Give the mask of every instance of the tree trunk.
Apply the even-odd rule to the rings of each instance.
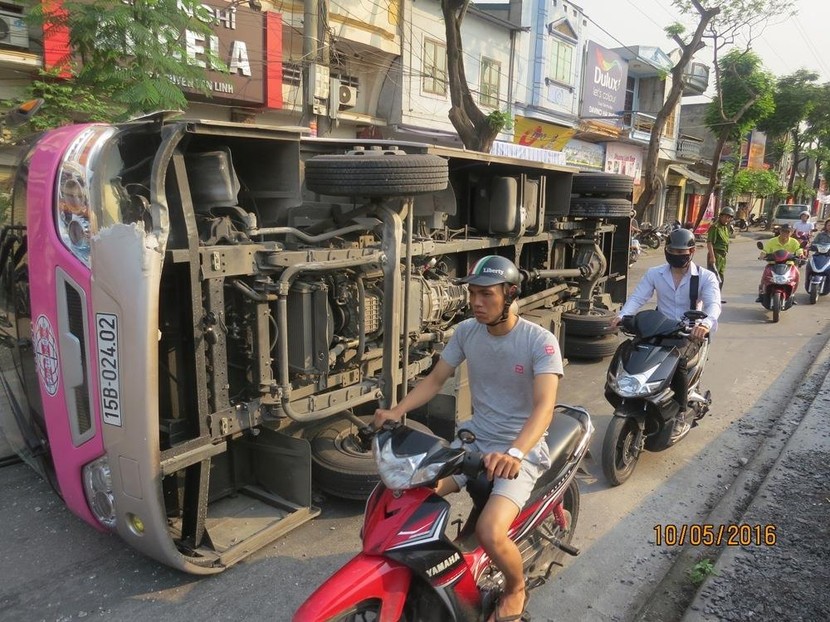
[[[683,75],[694,54],[703,47],[702,39],[705,31],[712,19],[720,13],[720,8],[705,9],[697,0],[691,1],[702,16],[690,41],[686,43],[676,37],[675,39],[682,51],[681,58],[671,70],[672,84],[664,103],[657,115],[652,129],[643,170],[644,187],[635,207],[638,219],[642,218],[645,211],[649,204],[655,196],[659,186],[658,169],[660,142],[668,118],[673,113],[682,94],[683,86]]]
[[[492,127],[488,118],[477,106],[469,89],[464,68],[461,34],[461,25],[470,0],[441,0],[441,7],[445,22],[447,50],[447,67],[451,106],[448,116],[466,149],[489,152],[499,130]]]
[[[695,221],[693,229],[697,229],[701,223],[708,206],[711,196],[716,184],[718,169],[718,165],[724,146],[726,143],[730,130],[726,130],[719,135],[712,158],[712,165],[703,203]]]

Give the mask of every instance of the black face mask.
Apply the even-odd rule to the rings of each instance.
[[[665,251],[665,256],[666,260],[671,267],[676,268],[686,268],[690,264],[691,260],[691,254],[678,255],[674,254],[670,254],[669,252]]]

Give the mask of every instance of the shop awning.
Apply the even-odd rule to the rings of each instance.
[[[700,185],[708,185],[708,178],[700,174],[696,173],[681,165],[675,164],[669,164],[668,169]]]

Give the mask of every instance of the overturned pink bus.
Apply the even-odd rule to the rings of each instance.
[[[373,461],[354,440],[354,432],[382,400],[393,400],[424,373],[466,312],[467,292],[455,279],[484,254],[504,254],[519,265],[524,273],[521,313],[560,334],[564,315],[605,309],[626,295],[629,208],[611,200],[611,211],[589,218],[568,216],[573,169],[426,145],[306,139],[293,130],[173,119],[161,114],[119,125],[76,125],[50,131],[34,142],[19,164],[0,242],[0,376],[11,406],[0,413],[1,430],[14,450],[50,482],[72,512],[98,529],[114,531],[131,546],[172,567],[196,574],[216,573],[317,515],[311,487],[346,498],[365,499],[377,480]],[[470,415],[466,378],[462,369],[440,397],[413,417],[443,436],[452,436],[457,421]]]

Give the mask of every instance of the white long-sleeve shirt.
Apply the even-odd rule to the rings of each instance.
[[[697,308],[708,316],[700,322],[714,332],[717,328],[717,320],[721,313],[720,292],[718,281],[714,273],[698,266],[692,261],[689,269],[683,276],[678,286],[675,287],[670,265],[666,264],[648,269],[620,311],[619,316],[633,315],[647,303],[656,291],[657,307],[662,314],[678,321],[682,319],[684,313],[690,309],[690,280],[692,274],[699,274]]]

